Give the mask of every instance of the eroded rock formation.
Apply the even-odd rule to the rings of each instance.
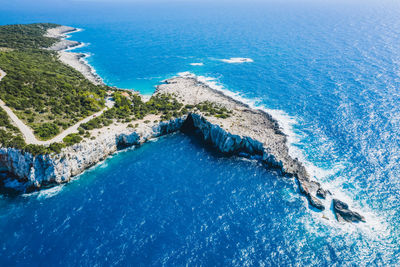
[[[219,92],[191,77],[178,77],[168,80],[157,88],[156,93],[165,93],[172,94],[185,105],[195,105],[207,101],[225,107],[231,111],[229,118],[219,118],[194,109],[187,115],[164,122],[153,121],[152,123],[140,122],[136,128],[131,128],[121,125],[117,127],[100,130],[95,140],[86,140],[71,147],[65,148],[60,154],[34,156],[12,148],[0,148],[0,165],[4,167],[29,185],[39,188],[41,185],[67,182],[73,177],[99,162],[120,149],[141,144],[152,138],[178,131],[192,129],[206,142],[210,144],[223,153],[228,154],[256,156],[269,167],[277,169],[284,175],[294,177],[298,182],[300,192],[306,196],[310,205],[319,210],[325,210],[325,205],[321,199],[326,199],[327,191],[322,188],[320,184],[312,179],[304,166],[297,158],[293,158],[289,153],[286,136],[282,132],[277,121],[273,119],[271,115],[261,110],[254,109]],[[346,203],[333,199],[335,214],[339,220],[351,222],[365,221],[364,217],[356,212],[351,211]]]

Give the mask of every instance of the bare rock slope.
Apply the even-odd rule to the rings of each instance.
[[[224,107],[232,111],[231,116],[227,118],[219,118],[199,112],[189,114],[188,118],[185,122],[186,127],[191,127],[201,133],[204,140],[210,143],[224,153],[235,154],[245,153],[251,155],[259,155],[266,164],[270,167],[276,168],[282,172],[282,174],[295,177],[298,182],[301,193],[306,196],[311,206],[321,210],[326,209],[323,201],[330,192],[323,189],[320,184],[312,179],[304,166],[298,159],[292,158],[289,154],[289,150],[285,134],[281,131],[277,121],[272,118],[271,115],[261,110],[253,109],[247,105],[229,97],[218,91],[213,89],[199,81],[193,77],[175,77],[158,86],[156,93],[167,93],[175,95],[180,101],[187,105],[195,105],[205,102],[211,102]],[[360,216],[352,216],[351,221],[356,222],[361,221],[365,221],[364,217],[356,213]],[[349,209],[348,205],[341,206],[343,212],[353,214]]]
[[[311,205],[320,211],[331,207],[338,220],[353,222],[365,221],[364,217],[358,213],[350,210],[348,205],[342,201],[332,198],[329,191],[323,189],[319,183],[313,180],[302,163],[290,155],[286,136],[281,130],[277,121],[273,119],[271,115],[261,110],[254,109],[202,83],[193,76],[182,76],[166,80],[164,84],[158,86],[155,94],[172,94],[182,103],[192,107],[191,111],[183,116],[166,121],[161,121],[161,115],[149,115],[142,120],[135,122],[136,128],[129,127],[129,123],[114,122],[112,126],[91,131],[96,140],[85,139],[78,144],[63,149],[60,154],[43,155],[35,156],[13,148],[0,147],[0,168],[4,168],[17,176],[19,181],[26,183],[30,187],[39,188],[44,185],[67,182],[74,176],[78,175],[120,149],[144,143],[149,139],[181,130],[188,133],[196,132],[207,142],[211,144],[220,151],[227,154],[256,156],[269,167],[277,169],[284,175],[294,177],[298,182],[300,192],[305,195]],[[61,61],[79,71],[88,79],[96,84],[102,84],[101,80],[90,67],[81,58],[85,55],[62,51],[79,45],[78,42],[66,40],[66,34],[77,30],[74,28],[63,26],[48,30],[46,36],[60,39],[60,41],[48,49],[59,51]],[[216,116],[206,111],[202,111],[193,107],[203,103],[207,103],[229,110],[229,116]],[[0,72],[0,79],[5,75]]]
[[[95,140],[85,139],[80,143],[64,149],[58,154],[33,156],[28,153],[12,148],[0,148],[0,166],[17,176],[20,181],[25,183],[32,188],[39,188],[47,185],[67,182],[74,176],[78,175],[120,149],[141,144],[150,139],[181,130],[188,133],[196,133],[221,152],[230,155],[248,155],[257,157],[270,168],[275,168],[285,175],[293,177],[298,181],[300,192],[305,195],[311,206],[323,211],[330,204],[327,196],[331,193],[323,189],[319,183],[313,180],[302,163],[298,160],[290,156],[286,137],[275,120],[267,113],[260,110],[254,109],[219,92],[191,77],[175,77],[158,86],[155,94],[172,94],[185,105],[194,106],[203,103],[209,103],[229,110],[229,117],[218,117],[196,109],[181,117],[172,119],[168,121],[160,121],[160,116],[150,115],[137,122],[135,128],[129,127],[129,123],[120,123],[116,122],[110,127],[93,130],[91,136],[96,136]],[[333,210],[338,220],[342,221],[355,222],[365,221],[364,217],[358,213],[350,210],[348,204],[333,198]]]

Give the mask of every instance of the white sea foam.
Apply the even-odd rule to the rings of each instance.
[[[314,165],[313,163],[307,160],[302,150],[296,146],[302,139],[302,136],[295,132],[294,127],[299,122],[296,118],[281,110],[271,109],[259,104],[261,102],[257,99],[249,99],[242,96],[238,93],[233,92],[225,88],[222,84],[218,82],[216,78],[201,76],[197,76],[190,72],[180,72],[178,76],[194,78],[207,85],[212,89],[217,90],[234,99],[246,104],[252,108],[262,110],[271,115],[279,124],[282,130],[287,136],[290,157],[297,158],[302,162],[309,173],[319,182],[325,177],[334,175],[344,168],[344,165],[339,164],[331,169],[324,169]],[[331,209],[330,210],[332,197],[340,199],[348,204],[353,210],[358,211],[365,217],[367,222],[354,225],[352,224],[346,224],[346,231],[355,231],[355,229],[363,229],[364,232],[373,234],[374,231],[384,234],[388,234],[388,227],[385,222],[380,219],[376,214],[367,207],[362,206],[356,201],[354,201],[354,197],[349,194],[344,193],[342,188],[343,180],[339,178],[332,182],[322,183],[323,188],[330,190],[334,195],[323,201],[327,209],[322,213],[314,213],[314,217],[326,224],[339,226],[343,228],[342,224],[337,222],[335,217]],[[329,220],[322,218],[322,214],[329,219]],[[306,206],[306,200],[304,199]]]
[[[77,44],[79,45],[71,46],[63,50],[64,51],[69,51],[74,50],[80,48],[86,47],[90,45],[89,43],[82,43],[84,42]]]
[[[93,55],[89,53],[77,53],[83,55],[83,56],[78,59],[82,66],[87,67],[89,72],[93,77],[93,82],[99,81],[100,83],[104,83],[103,79],[98,75],[94,67],[88,63],[87,58],[88,58]],[[69,47],[61,51],[66,52],[71,52],[71,51],[79,48],[86,47],[90,45],[90,43],[79,43],[81,44]],[[76,30],[64,35],[63,39],[66,39],[71,38],[71,34],[82,31],[84,30],[82,29],[77,28]],[[74,68],[81,72],[83,74],[85,74],[85,70],[80,69],[81,67],[74,64]]]
[[[300,159],[302,152],[296,147],[291,146],[297,143],[302,139],[294,130],[294,125],[298,123],[296,118],[287,114],[287,113],[282,110],[272,109],[267,108],[260,104],[260,99],[252,99],[246,98],[242,96],[238,93],[233,92],[227,89],[220,83],[214,78],[210,77],[201,76],[197,76],[190,72],[182,72],[177,75],[184,77],[189,77],[194,78],[200,82],[205,84],[211,88],[219,91],[226,95],[247,105],[251,108],[261,110],[269,114],[276,120],[277,120],[282,130],[287,136],[289,146],[293,153],[291,156],[296,157]],[[301,157],[303,159],[305,157]]]
[[[64,38],[66,39],[71,38],[71,37],[70,33],[71,34],[84,31],[84,29],[80,28],[75,28],[75,30],[73,31],[68,32],[64,34]]]
[[[204,63],[198,62],[200,63],[190,63],[191,66],[204,66]]]
[[[226,59],[221,59],[222,62],[233,64],[244,63],[249,63],[254,62],[254,60],[250,58],[232,57],[234,58]]]
[[[300,136],[294,132],[293,126],[298,123],[295,117],[289,115],[285,112],[281,110],[271,109],[259,104],[261,100],[257,99],[252,99],[246,98],[242,96],[238,93],[233,92],[225,88],[222,84],[218,82],[216,78],[201,76],[197,76],[190,72],[182,72],[177,75],[184,77],[189,77],[194,78],[200,82],[205,84],[211,88],[219,91],[228,96],[245,104],[254,109],[262,110],[267,113],[271,115],[274,119],[278,121],[280,126],[282,130],[288,137],[288,144],[294,144],[300,142]]]
[[[39,192],[37,198],[40,199],[45,199],[53,197],[60,193],[63,189],[64,185],[58,185],[48,189],[44,189],[40,191]]]
[[[95,76],[98,79],[103,82],[102,78],[98,75],[94,67],[88,63],[87,58],[88,58],[93,55],[89,53],[84,53],[84,57],[83,57],[80,59],[83,63],[89,67],[90,71],[94,77]]]

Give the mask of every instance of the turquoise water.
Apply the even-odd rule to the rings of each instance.
[[[118,155],[79,177],[72,183],[35,194],[20,196],[0,196],[1,224],[0,259],[4,264],[24,265],[29,262],[68,265],[164,265],[324,265],[395,265],[399,262],[400,190],[399,176],[400,140],[400,79],[400,6],[394,1],[359,2],[307,1],[224,3],[153,3],[121,4],[73,2],[67,4],[18,1],[0,7],[0,24],[50,21],[85,29],[71,38],[86,43],[79,51],[91,54],[88,61],[108,84],[138,90],[148,95],[161,80],[185,71],[207,77],[217,85],[270,110],[278,118],[293,142],[292,153],[304,160],[315,178],[366,216],[367,224],[343,225],[322,219],[320,213],[311,211],[293,181],[266,170],[256,162],[222,157],[186,136],[178,134]],[[252,58],[255,62],[231,65],[220,60],[232,57]],[[193,67],[191,63],[204,63]]]

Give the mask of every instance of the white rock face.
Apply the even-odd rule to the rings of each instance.
[[[193,121],[193,126],[201,132],[205,141],[212,143],[218,150],[224,153],[234,153],[236,154],[242,152],[250,155],[263,154],[263,147],[262,143],[249,137],[237,135],[232,134],[226,131],[217,125],[212,124],[203,117],[198,114],[190,114],[191,118]]]
[[[72,177],[80,174],[90,167],[98,163],[117,151],[120,147],[122,148],[141,144],[152,138],[177,131],[180,129],[186,117],[182,117],[165,122],[161,122],[151,127],[140,127],[136,130],[127,128],[124,133],[101,135],[94,140],[88,140],[64,149],[60,154],[52,155],[40,155],[35,157],[28,153],[21,152],[20,150],[12,148],[0,148],[0,165],[11,173],[15,174],[21,181],[24,181],[33,186],[38,187],[42,185],[53,183],[61,183],[68,182]]]
[[[169,79],[157,87],[157,92],[175,95],[181,102],[187,105],[196,105],[200,103],[209,102],[215,103],[226,108],[232,112],[228,118],[219,118],[196,111],[197,114],[191,114],[190,117],[193,120],[192,125],[201,132],[204,140],[211,143],[223,153],[238,153],[243,152],[252,155],[261,155],[264,163],[271,167],[280,170],[283,174],[295,177],[299,183],[300,190],[308,199],[311,205],[321,210],[325,208],[322,202],[315,197],[318,190],[324,191],[317,182],[312,181],[303,164],[289,155],[286,137],[281,131],[277,122],[268,114],[261,110],[253,109],[247,105],[228,96],[219,91],[213,89],[194,77],[190,76],[182,76]]]
[[[229,118],[218,118],[209,114],[203,114],[198,110],[180,118],[173,119],[167,122],[157,122],[160,117],[154,116],[137,122],[137,128],[127,128],[129,124],[115,125],[109,128],[97,129],[96,140],[87,140],[63,150],[60,154],[35,156],[11,148],[0,148],[0,165],[30,185],[38,187],[51,183],[61,183],[66,182],[120,149],[141,144],[150,139],[181,130],[185,132],[196,131],[206,141],[223,153],[230,154],[239,154],[244,153],[251,156],[258,156],[265,164],[278,170],[283,174],[291,176],[297,180],[300,192],[306,196],[310,204],[317,209],[324,210],[326,205],[316,196],[324,199],[329,191],[324,190],[318,182],[312,180],[302,163],[290,156],[286,141],[286,136],[281,132],[277,123],[270,115],[260,110],[256,110],[213,89],[193,78],[179,77],[168,80],[157,88],[157,93],[165,93],[172,94],[185,105],[194,105],[207,101],[213,102],[225,107],[231,111]],[[346,209],[347,214],[352,211]],[[363,218],[360,214],[359,218]]]

